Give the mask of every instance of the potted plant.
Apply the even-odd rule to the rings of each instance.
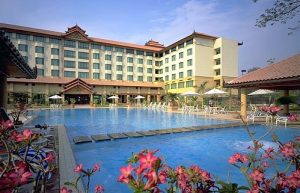
[[[178,106],[177,99],[177,97],[178,99],[177,94],[173,93],[169,93],[164,97],[166,98],[166,102],[169,104],[168,107],[168,111],[173,111],[178,110]]]
[[[74,108],[75,106],[76,101],[75,98],[70,98],[71,107]]]
[[[128,97],[127,106],[127,107],[131,107],[131,106],[134,101],[135,100],[131,97]]]

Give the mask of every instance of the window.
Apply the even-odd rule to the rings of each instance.
[[[176,74],[172,74],[172,80],[175,80],[176,78]]]
[[[219,59],[215,60],[215,64],[218,65],[222,64],[221,63],[220,57]]]
[[[51,70],[51,76],[55,77],[59,77],[59,70]]]
[[[64,46],[67,47],[76,48],[76,41],[68,40],[64,40]]]
[[[187,56],[192,55],[192,48],[191,48],[187,50]]]
[[[179,72],[179,78],[183,78],[184,74],[183,72]]]
[[[89,78],[89,73],[87,72],[78,72],[78,78]]]
[[[183,52],[180,52],[179,55],[179,59],[182,58],[183,58]]]
[[[111,55],[106,54],[105,56],[105,60],[111,61]]]
[[[127,57],[127,62],[129,63],[133,63],[133,58],[131,57]]]
[[[112,79],[112,75],[107,73],[105,75],[105,79],[110,80]]]
[[[89,69],[89,63],[87,62],[78,62],[78,68],[81,69]]]
[[[61,42],[61,40],[59,39],[53,38],[49,38],[49,42],[53,44],[60,44]]]
[[[100,73],[93,73],[93,79],[100,79]]]
[[[178,49],[183,48],[184,47],[184,43],[178,45]]]
[[[17,39],[28,40],[30,39],[30,36],[25,34],[21,34],[17,33],[16,36]]]
[[[118,62],[122,62],[123,61],[123,57],[121,56],[116,56],[116,61]]]
[[[188,59],[190,60],[187,60],[187,66],[192,66],[192,59]]]
[[[75,61],[71,61],[65,60],[64,63],[64,67],[67,68],[75,68]]]
[[[51,65],[55,66],[59,66],[59,59],[51,59]]]
[[[192,70],[187,70],[187,76],[192,76]]]
[[[191,80],[189,81],[186,82],[186,87],[193,87],[193,80]]]
[[[165,81],[169,81],[169,76],[167,76],[169,75],[165,76]]]
[[[116,80],[117,79],[118,80],[122,80],[123,78],[122,74],[117,74]]]
[[[123,67],[124,66],[120,65],[115,66],[117,67],[117,71],[123,71]]]
[[[75,58],[76,56],[76,52],[74,51],[68,50],[64,50],[64,57]]]
[[[169,72],[169,67],[165,67],[165,72]]]
[[[100,59],[100,54],[98,53],[93,53],[93,59]]]
[[[42,42],[46,42],[46,38],[41,36],[33,36],[33,41]]]
[[[57,48],[51,48],[51,54],[54,55],[59,55],[59,49]]]
[[[144,55],[144,51],[141,51],[137,50],[136,53],[138,55]]]
[[[179,64],[179,68],[183,68],[184,66],[183,67],[183,62],[180,62]]]
[[[111,68],[111,64],[105,64],[105,70],[111,70],[112,66]]]
[[[186,45],[187,45],[193,44],[193,39],[186,41]]]
[[[124,48],[115,47],[115,51],[118,52],[124,53],[122,52],[124,52]]]
[[[153,63],[153,61],[151,60],[147,60],[147,65],[152,65]]]
[[[143,81],[143,76],[138,76],[137,79],[138,77],[138,81]]]
[[[138,67],[138,71],[139,73],[143,73],[143,67]]]
[[[175,61],[176,59],[176,55],[173,55],[172,57],[172,61]]]
[[[137,60],[138,65],[139,64],[143,64],[143,59],[139,58]]]
[[[93,69],[100,69],[100,63],[93,63]]]
[[[100,50],[101,49],[101,45],[99,44],[93,44],[95,43],[91,44],[92,49],[99,49]]]
[[[89,49],[89,43],[83,42],[78,42],[78,48],[83,49]]]
[[[37,69],[37,76],[44,76],[44,69]]]
[[[148,76],[147,78],[147,82],[152,82],[153,80],[153,78]]]
[[[176,64],[172,65],[172,69],[173,71],[176,70],[176,65],[174,65]]]
[[[133,75],[128,75],[127,78],[128,81],[133,81]]]
[[[216,56],[217,55],[221,53],[221,48],[216,48],[215,51]]]
[[[28,56],[22,56],[26,63],[28,63]]]
[[[178,88],[184,88],[184,82],[179,82],[178,84]]]
[[[176,47],[172,47],[174,48],[171,48],[171,52],[172,52],[176,51]]]
[[[128,66],[127,69],[128,72],[133,72],[133,67],[132,66]]]
[[[171,85],[171,89],[176,89],[177,88],[177,84],[176,83],[172,83]]]
[[[134,50],[132,49],[126,49],[126,53],[130,54],[134,54]]]
[[[75,77],[75,71],[64,71],[64,77]]]
[[[169,62],[169,58],[165,58],[165,63],[167,64]]]
[[[24,44],[19,44],[18,46],[18,50],[21,51],[27,52],[28,50],[28,45]]]
[[[152,68],[147,68],[147,73],[151,73],[151,75],[153,71]]]
[[[5,36],[9,38],[9,39],[13,39],[12,38],[13,33],[11,32],[5,32]]]
[[[113,47],[111,46],[104,46],[104,50],[107,51],[112,51],[113,49]]]
[[[154,53],[152,52],[146,52],[146,56],[153,56]]]
[[[81,59],[89,59],[89,53],[87,52],[78,52],[78,58]]]
[[[44,47],[38,46],[36,46],[35,49],[35,53],[44,53]]]
[[[44,65],[44,58],[36,57],[35,60],[36,64],[39,64]]]

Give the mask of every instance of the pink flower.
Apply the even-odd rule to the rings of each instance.
[[[121,174],[118,179],[119,182],[129,183],[129,180],[132,178],[131,173],[133,171],[133,167],[130,165],[126,166],[128,167],[121,167],[120,170]]]
[[[139,156],[139,160],[142,168],[152,168],[155,164],[158,159],[157,157],[153,155],[153,152],[149,152],[145,155],[140,154]]]
[[[160,183],[163,183],[161,184],[166,183],[167,174],[165,170],[163,170],[159,172],[158,176]]]
[[[258,170],[254,170],[254,172],[249,175],[253,178],[253,180],[260,182],[262,182],[264,178],[264,174],[262,173]]]
[[[103,193],[104,191],[104,187],[100,185],[96,185],[95,189],[95,193]]]
[[[21,180],[20,178],[21,183],[27,183],[31,176],[32,176],[31,172],[27,172],[29,171],[26,172],[21,175]]]
[[[60,193],[72,193],[72,190],[68,190],[66,187],[62,187],[60,191]]]
[[[147,179],[146,185],[144,186],[144,190],[147,190],[152,188],[155,187],[156,183],[157,185],[158,177],[155,171],[151,170],[149,172],[145,174],[145,176]]]
[[[97,163],[96,163],[93,168],[93,172],[100,171],[100,165]]]
[[[295,151],[294,144],[290,142],[288,143],[286,143],[281,149],[281,153],[282,153],[285,158],[286,156],[286,158],[295,156]]]
[[[26,129],[23,131],[24,139],[29,139],[31,137],[32,133],[30,129]]]
[[[288,116],[288,120],[292,122],[294,122],[298,121],[299,117],[297,114],[290,114],[292,115]]]
[[[51,161],[55,160],[55,156],[54,153],[50,152],[50,154],[49,152],[44,160],[47,161]]]
[[[74,169],[74,172],[80,173],[79,172],[83,171],[83,164],[81,164],[77,165]]]
[[[236,164],[238,162],[244,163],[248,161],[247,157],[244,155],[237,153],[236,153],[230,157],[228,161],[228,162],[232,164]]]
[[[269,149],[265,150],[265,155],[264,153],[263,158],[268,158],[273,159],[273,157],[274,149],[272,148],[267,148]]]
[[[268,162],[263,162],[263,166],[266,167],[268,167],[269,166]]]

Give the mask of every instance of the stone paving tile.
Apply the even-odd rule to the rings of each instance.
[[[103,141],[110,140],[112,139],[108,136],[104,134],[100,134],[98,135],[91,135],[91,138],[95,141]]]
[[[81,143],[92,142],[91,138],[87,136],[77,136],[73,138],[74,143],[76,144]]]
[[[111,133],[113,134],[108,134],[109,137],[113,139],[119,139],[128,138],[128,136],[124,134],[120,133]]]
[[[136,132],[138,133],[145,136],[152,136],[157,134],[155,132],[147,131],[140,131]]]
[[[124,132],[126,133],[122,133],[129,137],[143,137],[143,135],[139,133],[135,132]]]

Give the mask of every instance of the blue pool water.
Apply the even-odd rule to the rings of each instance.
[[[237,169],[229,164],[227,160],[233,153],[240,152],[248,152],[247,147],[251,145],[251,141],[244,127],[209,130],[186,133],[172,134],[138,138],[133,138],[102,142],[81,144],[79,145],[72,144],[73,150],[77,164],[82,163],[86,167],[91,167],[96,163],[100,163],[101,167],[101,172],[96,173],[91,183],[92,190],[96,184],[105,185],[105,193],[131,193],[126,185],[116,182],[119,175],[119,168],[126,165],[126,161],[133,153],[137,153],[144,149],[159,150],[158,155],[162,157],[172,167],[180,165],[190,166],[196,164],[207,171],[225,181],[230,171],[230,178],[232,182],[246,183],[242,176]],[[135,109],[130,110],[124,109],[73,109],[69,110],[45,111],[34,112],[39,117],[29,124],[47,124],[51,125],[64,124],[66,126],[70,140],[73,136],[80,135],[88,135],[104,133],[110,133],[167,128],[171,128],[226,123],[227,121],[208,119],[193,115],[165,113],[159,111]],[[296,136],[300,136],[300,129],[295,129],[278,127],[274,130],[280,137],[281,141],[284,142],[291,140]],[[261,136],[268,129],[264,126],[252,126],[257,136]],[[277,147],[272,141],[271,134],[264,138],[263,142],[268,147]]]
[[[155,129],[170,128],[174,128],[205,125],[228,123],[229,121],[210,119],[189,114],[184,114],[168,113],[160,111],[141,109],[111,108],[100,109],[80,109],[58,110],[43,110],[30,112],[34,115],[38,117],[28,124],[34,125],[38,124],[59,125],[64,124],[68,129],[68,133],[71,138],[75,136],[114,133],[118,133],[132,131],[139,131]]]

